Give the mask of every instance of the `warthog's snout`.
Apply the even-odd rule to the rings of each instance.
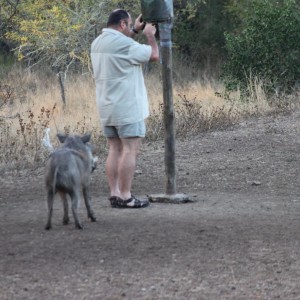
[[[89,154],[90,154],[89,158],[90,156],[91,164],[91,172],[93,172],[97,167],[98,162],[98,158],[97,156],[93,156],[94,148],[92,144],[88,143],[86,143],[86,146]]]
[[[82,136],[57,134],[57,136],[62,145],[61,147],[52,152],[46,167],[45,178],[47,193],[48,215],[48,220],[45,229],[49,230],[51,227],[51,221],[53,209],[53,203],[55,194],[58,192],[63,200],[64,211],[63,224],[69,224],[68,207],[68,194],[71,199],[72,210],[76,228],[81,229],[83,228],[77,214],[81,196],[83,195],[87,211],[88,217],[94,222],[96,219],[90,205],[90,192],[89,188],[90,184],[90,176],[92,171],[96,168],[97,158],[93,157],[92,152],[93,146],[89,143],[91,135],[87,134]]]

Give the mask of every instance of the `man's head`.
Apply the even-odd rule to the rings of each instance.
[[[129,36],[130,34],[132,24],[132,20],[130,14],[126,11],[121,9],[117,9],[112,12],[108,18],[107,27],[115,29],[123,33],[124,35]]]

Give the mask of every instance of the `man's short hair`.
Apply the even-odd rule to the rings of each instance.
[[[107,26],[107,27],[119,24],[121,20],[128,19],[130,17],[128,12],[122,9],[116,9],[118,10],[114,10],[110,15],[108,19]]]

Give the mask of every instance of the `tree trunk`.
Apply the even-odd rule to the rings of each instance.
[[[65,89],[64,82],[64,72],[61,72],[61,71],[57,74],[60,87],[61,93],[61,97],[63,104],[63,109],[65,109],[66,105]]]

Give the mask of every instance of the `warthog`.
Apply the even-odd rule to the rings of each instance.
[[[87,134],[82,136],[57,134],[58,139],[62,143],[61,147],[53,151],[50,156],[46,167],[45,178],[47,193],[48,219],[45,228],[47,230],[51,229],[51,221],[53,210],[53,203],[55,194],[58,192],[62,198],[64,210],[63,223],[65,225],[69,223],[68,204],[67,194],[71,199],[72,210],[76,228],[81,229],[83,228],[78,216],[77,209],[78,211],[81,195],[83,194],[88,216],[94,223],[96,219],[90,205],[90,192],[89,188],[90,182],[90,176],[95,167],[95,161],[92,154],[92,145],[89,143],[91,135]]]

